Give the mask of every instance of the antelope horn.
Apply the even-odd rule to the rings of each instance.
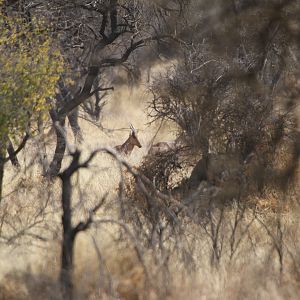
[[[134,134],[136,131],[132,124],[130,122],[130,128]]]

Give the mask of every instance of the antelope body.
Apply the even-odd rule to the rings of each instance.
[[[130,125],[131,132],[129,135],[128,139],[121,145],[115,146],[114,149],[119,153],[123,155],[129,156],[134,148],[136,146],[140,148],[142,147],[137,137],[136,131],[132,125]]]
[[[155,144],[152,144],[148,151],[148,154],[151,155],[159,155],[160,153],[164,153],[170,151],[174,151],[184,147],[186,144],[186,138],[182,135],[171,141],[162,141]]]
[[[177,145],[176,141],[165,141],[163,142],[159,142],[151,146],[148,152],[151,155],[156,155],[160,153],[163,153],[168,151],[175,150],[177,146]]]

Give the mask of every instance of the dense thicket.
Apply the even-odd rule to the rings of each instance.
[[[254,174],[260,174],[262,180],[280,176],[283,181],[295,172],[299,153],[298,119],[295,113],[299,100],[298,64],[299,56],[299,24],[296,17],[300,5],[294,1],[227,1],[203,2],[191,1],[189,8],[185,11],[183,31],[186,44],[181,48],[177,57],[177,64],[171,68],[166,76],[159,77],[154,81],[150,90],[153,95],[153,100],[150,105],[150,115],[157,119],[170,119],[178,125],[181,138],[185,137],[185,142],[195,155],[202,155],[207,164],[210,154],[234,154],[241,163],[249,163],[256,159],[258,169]],[[286,172],[277,167],[283,163],[279,160],[284,160]],[[228,163],[227,168],[232,167]]]
[[[297,111],[299,103],[299,44],[300,24],[296,17],[300,8],[296,1],[191,1],[178,21],[177,34],[184,42],[176,50],[176,57],[167,73],[154,78],[149,89],[152,99],[149,105],[149,115],[156,120],[170,120],[178,126],[177,148],[146,158],[138,170],[147,176],[150,182],[137,183],[135,188],[130,187],[128,191],[128,218],[132,223],[137,233],[145,238],[147,245],[155,243],[166,256],[176,248],[183,256],[191,252],[180,243],[187,235],[186,230],[195,226],[204,229],[211,239],[212,263],[219,262],[222,256],[223,247],[234,247],[230,240],[235,233],[235,224],[223,233],[221,228],[226,227],[226,211],[227,207],[236,208],[235,223],[244,220],[246,208],[252,208],[254,220],[257,209],[272,199],[276,204],[274,209],[280,216],[289,198],[297,201],[299,153],[299,117]],[[227,241],[226,234],[232,230],[233,235]],[[186,170],[191,163],[193,167],[187,175]],[[169,244],[162,241],[168,238],[173,239]],[[277,248],[282,259],[282,248]]]

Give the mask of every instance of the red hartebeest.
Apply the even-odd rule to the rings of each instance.
[[[136,146],[140,148],[142,147],[137,137],[137,134],[135,128],[130,124],[131,133],[129,134],[129,138],[121,145],[115,146],[114,149],[118,152],[123,155],[130,155],[135,145]]]
[[[175,151],[180,149],[184,147],[185,143],[183,136],[180,136],[175,139],[176,140],[168,141],[162,141],[155,144],[152,144],[149,149],[148,152],[149,155],[157,155],[171,151]]]
[[[148,152],[148,154],[153,155],[155,155],[166,152],[176,149],[177,145],[176,141],[165,141],[163,142],[159,142],[155,144],[153,144],[150,148]]]

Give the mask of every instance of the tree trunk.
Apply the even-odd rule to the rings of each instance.
[[[20,168],[20,166],[17,156],[15,154],[15,150],[12,143],[10,139],[8,141],[7,153],[8,151],[9,158],[11,162],[14,167]]]
[[[63,214],[62,218],[63,232],[62,251],[61,258],[61,262],[60,281],[63,297],[63,299],[72,300],[73,296],[73,285],[72,281],[73,261],[73,257],[74,239],[75,237],[71,222],[71,195],[72,191],[71,180],[71,176],[63,174],[59,177],[61,177],[63,185],[62,190],[62,202]]]
[[[65,129],[64,128],[65,123],[65,119],[59,122],[59,124],[60,128],[55,127],[56,139],[56,146],[54,156],[46,173],[46,176],[50,177],[54,177],[57,176],[61,168],[62,162],[64,155],[66,147],[65,134],[61,131]],[[51,116],[54,124],[56,122],[56,118],[54,118],[52,114]]]
[[[0,152],[0,203],[2,199],[2,188],[3,184],[4,170],[4,158],[1,154]]]
[[[188,180],[188,183],[189,189],[194,190],[198,187],[201,182],[202,181],[206,181],[208,177],[208,171],[207,173],[208,163],[208,156],[201,158],[193,169],[191,174]]]
[[[40,138],[40,142],[38,143],[39,149],[39,161],[43,169],[43,174],[47,174],[46,173],[49,168],[49,165],[47,155],[46,145],[45,140],[44,128],[44,124],[41,113],[40,115],[39,113],[38,122],[38,130]]]
[[[75,138],[76,143],[80,143],[83,141],[83,137],[82,134],[81,129],[78,123],[78,112],[79,108],[78,107],[72,111],[68,116],[68,119]]]
[[[7,141],[7,137],[3,137],[2,140],[0,136],[0,202],[1,202],[3,194],[3,186],[4,170],[6,151]]]
[[[92,217],[102,205],[105,199],[104,197],[93,209],[89,217],[86,222],[79,222],[76,226],[72,227],[72,202],[71,204],[72,191],[71,176],[75,173],[81,168],[86,168],[93,155],[81,165],[79,163],[81,152],[77,150],[77,151],[70,153],[73,158],[68,168],[67,168],[57,176],[62,180],[62,193],[61,200],[63,213],[62,217],[63,235],[62,241],[61,264],[60,276],[59,278],[63,299],[69,300],[73,300],[73,283],[72,279],[73,267],[73,262],[74,244],[76,236],[80,231],[84,231],[88,229],[92,222]]]

